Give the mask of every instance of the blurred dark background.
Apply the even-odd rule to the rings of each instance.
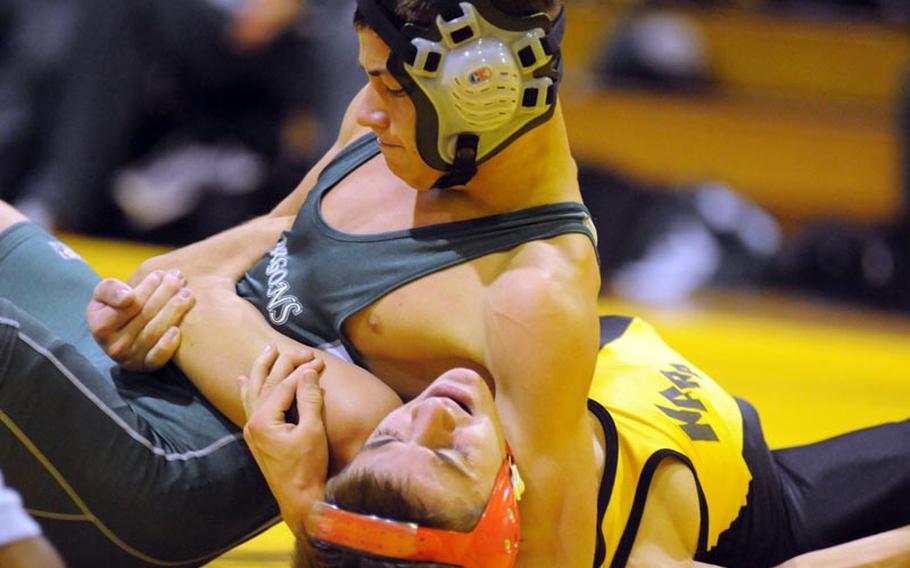
[[[569,28],[564,45],[567,73],[562,99],[585,198],[598,224],[605,292],[636,301],[671,304],[707,288],[777,290],[902,312],[910,311],[910,6],[907,0],[567,1]],[[364,79],[356,64],[356,39],[350,24],[353,1],[339,0],[0,0],[0,195],[52,230],[177,245],[191,242],[265,212],[290,191],[333,140],[344,109]]]

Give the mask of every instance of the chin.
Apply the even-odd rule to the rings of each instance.
[[[419,191],[423,191],[433,189],[437,180],[444,174],[427,168],[416,171],[412,168],[405,168],[391,160],[386,156],[386,163],[392,173],[412,188]]]

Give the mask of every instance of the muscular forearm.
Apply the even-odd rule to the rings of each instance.
[[[249,372],[253,363],[267,344],[274,344],[281,353],[306,347],[272,329],[254,306],[234,293],[233,281],[226,278],[200,278],[194,290],[197,304],[185,317],[181,327],[183,338],[175,357],[175,362],[211,402],[233,422],[242,426],[244,418],[236,377]],[[393,391],[367,372],[326,353],[316,351],[326,366],[320,383],[325,391],[325,410],[327,434],[333,458],[332,470],[347,463],[382,417],[401,402]]]
[[[252,305],[235,295],[229,278],[196,278],[193,290],[197,305],[185,316],[181,326],[182,340],[173,360],[212,403],[231,420],[239,425],[243,425],[244,415],[235,378],[240,375],[246,374],[265,345],[277,339],[273,333],[259,325],[261,318]],[[290,349],[290,345],[282,343],[281,348]]]
[[[193,286],[195,277],[221,276],[236,281],[277,242],[283,231],[289,229],[293,221],[293,216],[264,216],[195,243],[145,261],[129,280],[130,285],[135,285],[154,270],[180,269]]]

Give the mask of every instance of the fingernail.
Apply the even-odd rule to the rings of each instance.
[[[177,327],[171,327],[167,332],[166,334],[169,339],[171,339],[175,337],[179,331]]]
[[[181,280],[183,279],[183,276],[180,270],[177,269],[173,269],[169,271],[169,275],[170,275],[176,279]]]
[[[114,299],[115,302],[118,303],[122,302],[127,296],[129,293],[129,291],[121,288],[115,292]]]
[[[264,352],[267,353],[271,352],[273,348],[274,347],[270,344],[267,344],[265,347]]]
[[[191,293],[190,289],[186,288],[182,288],[179,293],[179,297],[187,299],[191,296]]]

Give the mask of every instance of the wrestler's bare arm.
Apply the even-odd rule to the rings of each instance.
[[[135,282],[155,270],[176,268],[183,272],[197,302],[181,322],[181,344],[176,354],[176,363],[212,402],[235,423],[242,424],[243,416],[235,380],[238,375],[248,372],[264,345],[273,343],[284,352],[304,347],[274,330],[251,304],[236,295],[234,285],[244,272],[274,245],[282,231],[290,228],[296,211],[316,182],[319,172],[352,137],[360,133],[349,111],[337,143],[307,176],[289,197],[270,214],[197,243],[146,261],[130,282]],[[400,402],[396,395],[370,375],[333,357],[324,355],[327,367],[324,374],[329,440],[340,462],[346,462],[379,419]]]
[[[185,329],[177,328],[183,315],[190,307],[194,298],[176,294],[180,287],[186,286],[198,296],[211,288],[200,284],[212,278],[219,282],[225,279],[235,282],[278,241],[282,232],[290,229],[299,207],[316,183],[321,171],[353,137],[360,133],[352,110],[358,101],[355,97],[346,116],[336,143],[307,175],[293,192],[269,214],[196,243],[146,260],[130,278],[128,288],[115,279],[106,279],[95,290],[93,301],[87,311],[89,325],[97,341],[120,365],[137,370],[156,369],[168,361],[185,335]],[[244,372],[247,368],[237,368],[235,374]],[[168,294],[174,297],[170,300],[161,299]],[[164,282],[156,283],[155,274]]]
[[[700,526],[700,508],[695,478],[686,465],[669,457],[656,470],[651,482],[640,522],[627,564],[630,567],[679,566],[713,566],[708,564],[692,562],[697,548]]]
[[[592,439],[586,404],[598,346],[596,303],[599,282],[590,241],[576,235],[567,235],[553,240],[559,244],[537,242],[525,246],[487,292],[484,323],[487,353],[486,366],[495,378],[497,408],[528,487],[521,504],[522,522],[522,546],[518,560],[522,566],[588,566],[594,554],[597,492]]]
[[[144,261],[127,282],[134,287],[152,271],[178,269],[186,276],[191,287],[195,284],[193,280],[198,277],[220,276],[230,278],[236,281],[277,243],[283,231],[290,230],[297,212],[280,206],[270,213],[205,239]],[[313,186],[321,169],[334,155],[330,151],[304,179],[285,201],[292,200],[302,202]]]
[[[265,345],[273,343],[282,354],[309,348],[281,334],[270,326],[254,306],[234,293],[234,281],[221,277],[198,279],[196,290],[196,305],[185,317],[181,325],[183,340],[175,356],[175,362],[210,401],[233,422],[241,426],[245,419],[235,377],[248,373]],[[373,428],[387,413],[400,404],[400,399],[389,387],[362,369],[328,354],[316,351],[326,366],[321,382],[325,390],[326,426],[335,466],[346,464],[360,447]]]
[[[254,219],[237,227],[232,228],[200,241],[148,259],[130,276],[128,283],[134,287],[155,270],[167,271],[178,269],[183,273],[192,288],[197,277],[219,276],[230,277],[239,280],[240,276],[272,248],[279,239],[283,230],[289,229],[293,222],[293,217],[268,215]]]

